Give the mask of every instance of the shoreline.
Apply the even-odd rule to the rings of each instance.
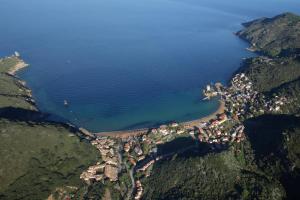
[[[152,128],[143,128],[139,129],[126,130],[114,131],[108,131],[93,133],[95,136],[104,137],[124,138],[127,138],[133,136],[137,136],[142,135],[148,132]],[[197,119],[178,123],[181,125],[185,128],[190,128],[197,127],[201,124],[199,123],[204,123],[208,122],[213,119],[216,118],[217,115],[220,114],[224,113],[225,109],[225,102],[221,100],[219,100],[219,105],[218,109],[214,112],[204,117]]]
[[[197,126],[195,127],[199,126],[200,123],[204,123],[208,122],[213,119],[215,119],[218,114],[220,114],[224,113],[225,109],[225,102],[221,100],[219,100],[219,105],[218,109],[214,112],[206,116],[199,119],[189,121],[180,123],[181,124],[186,128],[191,128]]]
[[[21,87],[26,91],[27,99],[26,101],[32,104],[32,105],[31,109],[35,111],[39,111],[39,110],[33,97],[31,88],[27,87],[26,85],[26,81],[23,81],[25,80],[19,78],[17,74],[19,71],[29,66],[20,56],[18,52],[17,55],[13,55],[5,58],[13,58],[17,60],[17,63],[6,72],[6,74],[13,77],[19,85],[19,87]]]
[[[7,72],[9,75],[16,76],[16,73],[22,69],[27,67],[30,65],[26,63],[25,64],[24,60],[20,59],[20,57],[18,56],[11,56],[14,57],[17,59],[18,59],[18,63]],[[25,83],[27,82],[23,81],[21,82]]]

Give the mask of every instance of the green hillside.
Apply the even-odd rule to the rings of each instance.
[[[68,128],[61,125],[46,123],[39,123],[7,120],[2,118],[0,121],[0,164],[0,195],[1,199],[41,199],[45,198],[58,187],[67,186],[73,186],[78,187],[82,185],[81,181],[79,177],[83,170],[94,163],[97,158],[97,151],[85,142],[81,142],[78,137],[74,135],[74,130],[69,130]]]
[[[144,181],[145,187],[145,193],[142,199],[300,199],[300,194],[297,187],[300,183],[300,150],[299,146],[300,138],[300,118],[293,114],[299,114],[300,106],[300,56],[299,52],[300,44],[300,17],[290,13],[286,13],[275,17],[259,19],[245,24],[245,29],[237,33],[237,35],[250,42],[253,49],[261,53],[258,57],[246,59],[238,72],[244,72],[250,79],[257,91],[271,98],[275,96],[286,97],[289,101],[283,107],[282,112],[287,115],[274,114],[268,115],[263,115],[245,120],[243,123],[246,129],[247,140],[222,152],[209,152],[201,154],[186,152],[155,164],[151,176]]]
[[[300,78],[299,78],[295,80],[287,83],[285,83],[278,87],[272,89],[271,94],[276,95],[285,96],[289,98],[290,103],[284,106],[284,113],[296,114],[300,114]]]
[[[262,56],[254,58],[250,58],[245,61],[243,65],[242,70],[250,78],[254,85],[257,90],[261,92],[267,92],[277,87],[279,87],[283,84],[298,79],[300,76],[300,61],[294,58],[286,57],[273,58],[269,58]]]
[[[9,69],[18,63],[18,57],[11,57],[0,60],[0,160],[0,199],[7,200],[21,199],[36,200],[45,199],[58,188],[63,188],[68,187],[73,189],[63,189],[76,194],[78,188],[84,186],[79,177],[80,175],[88,166],[93,164],[99,159],[97,150],[87,142],[83,141],[76,135],[77,130],[64,124],[48,122],[43,119],[44,114],[38,112],[30,96],[30,92],[17,78],[6,73]]]
[[[264,18],[245,23],[244,22],[245,29],[238,32],[237,34],[241,37],[248,41],[252,44],[252,48],[256,50],[261,51],[271,56],[275,56],[286,51],[290,51],[294,49],[300,49],[300,40],[299,36],[300,32],[300,17],[292,13],[285,13],[272,18]]]

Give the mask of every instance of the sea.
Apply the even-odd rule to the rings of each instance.
[[[10,55],[17,51],[30,66],[18,74],[32,90],[35,99],[40,110],[50,114],[52,120],[67,121],[95,132],[132,129],[156,126],[173,121],[181,122],[196,119],[214,112],[218,107],[218,99],[207,101],[203,100],[202,89],[208,84],[216,82],[227,84],[231,76],[239,68],[244,58],[256,55],[246,50],[248,44],[233,34],[243,28],[241,23],[261,17],[270,17],[287,11],[300,14],[300,0],[153,0],[8,0],[0,0],[0,57]],[[68,106],[63,105],[66,99]]]

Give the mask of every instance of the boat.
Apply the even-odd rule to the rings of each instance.
[[[67,100],[64,100],[64,106],[68,106],[69,105]]]

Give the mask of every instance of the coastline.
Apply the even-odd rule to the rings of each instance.
[[[7,72],[9,75],[16,76],[16,73],[22,69],[27,67],[30,65],[26,63],[21,59],[20,60],[19,56],[12,56],[15,57],[17,60],[18,58],[18,63]],[[24,84],[25,86],[25,81],[22,81]]]
[[[225,102],[221,100],[219,100],[219,105],[218,109],[214,112],[206,116],[199,119],[189,121],[180,123],[181,124],[186,128],[192,128],[196,126],[196,127],[199,126],[200,123],[204,123],[208,122],[213,119],[216,118],[217,115],[220,114],[224,113],[225,109]]]
[[[92,133],[96,136],[121,138],[125,138],[133,136],[138,136],[146,133],[152,128],[143,128],[141,129],[126,130],[116,131],[110,131],[104,132]],[[225,109],[225,102],[221,100],[219,100],[219,105],[218,109],[214,112],[204,117],[202,117],[198,119],[193,120],[179,123],[181,126],[182,124],[184,128],[191,128],[199,126],[200,123],[204,123],[208,122],[213,119],[216,118],[216,115],[224,113]]]

